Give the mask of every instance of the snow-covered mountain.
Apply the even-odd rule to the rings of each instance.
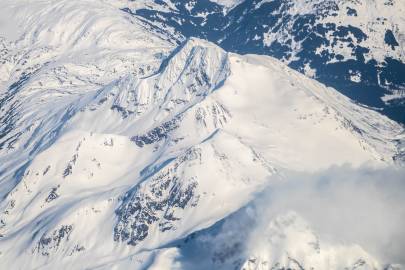
[[[240,53],[252,53],[269,55],[280,59],[291,67],[336,89],[345,95],[360,103],[377,109],[394,120],[405,123],[404,115],[405,63],[404,45],[405,29],[405,3],[401,0],[374,0],[368,1],[346,0],[311,1],[305,0],[264,0],[220,1],[198,0],[182,1],[170,0],[166,1],[149,0],[123,6],[123,10],[145,19],[157,28],[166,29],[170,32],[186,37],[194,36],[210,40],[228,51]]]
[[[368,163],[378,167],[397,166],[404,163],[404,127],[373,110],[357,104],[337,91],[299,73],[272,57],[230,53],[207,41],[191,37],[177,46],[182,37],[165,28],[158,28],[123,9],[124,1],[72,0],[43,1],[21,0],[5,0],[0,3],[0,33],[1,37],[0,78],[0,263],[6,269],[192,269],[212,267],[219,269],[325,269],[326,265],[331,269],[394,269],[391,261],[381,261],[357,243],[336,243],[327,239],[319,247],[317,235],[299,214],[289,212],[266,221],[265,226],[258,231],[264,237],[256,247],[242,252],[232,240],[249,241],[248,235],[226,235],[227,226],[249,215],[249,205],[269,184],[281,182],[290,171],[309,173],[335,166],[350,164],[355,167]],[[198,249],[201,240],[206,244],[201,249],[202,258],[188,252]],[[183,257],[181,262],[174,259],[181,253]],[[135,1],[129,5],[147,5]]]

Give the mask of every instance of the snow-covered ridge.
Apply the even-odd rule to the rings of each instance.
[[[10,68],[1,85],[0,190],[0,259],[5,267],[53,269],[59,267],[74,269],[105,267],[141,269],[147,267],[163,247],[170,247],[197,231],[209,228],[246,205],[270,182],[281,180],[285,170],[312,171],[348,163],[358,166],[367,162],[383,166],[402,162],[403,127],[373,111],[357,105],[342,95],[292,70],[273,58],[251,55],[244,56],[228,53],[212,43],[198,39],[191,39],[176,48],[163,34],[153,32],[140,22],[106,2],[99,5],[94,1],[61,1],[50,4],[25,1],[6,7],[12,10],[29,3],[40,21],[26,21],[36,27],[21,27],[24,39],[17,41],[4,39],[7,48],[1,56]],[[90,39],[71,43],[78,32],[59,26],[68,21],[69,16],[81,10],[91,13],[93,5],[110,15],[83,16],[88,26]],[[53,33],[46,30],[57,26],[59,30]],[[119,34],[118,40],[109,37]],[[93,45],[92,38],[100,41]]]
[[[230,1],[231,5],[221,4],[222,1],[180,1],[176,0],[164,1],[150,0],[138,5],[128,4],[123,9],[134,16],[143,18],[156,28],[172,33],[182,40],[181,36],[188,37],[198,37],[212,41],[228,51],[243,54],[251,53],[269,55],[281,60],[292,68],[333,88],[362,104],[375,108],[397,122],[404,123],[404,109],[402,99],[404,95],[405,83],[401,75],[405,70],[404,37],[405,29],[404,6],[402,0],[370,1],[332,0],[325,1],[287,0],[258,0]]]
[[[262,189],[270,176],[275,180],[281,177],[283,169],[310,170],[348,162],[359,165],[367,161],[393,163],[392,157],[398,154],[396,141],[403,131],[400,126],[377,113],[356,105],[341,95],[291,70],[273,58],[228,54],[214,45],[198,39],[192,39],[178,49],[165,61],[155,75],[137,79],[129,75],[84,96],[69,106],[77,106],[52,142],[43,150],[33,156],[33,161],[13,176],[3,175],[2,184],[19,181],[2,203],[2,254],[6,262],[14,262],[14,248],[9,245],[12,240],[26,254],[21,267],[35,257],[39,264],[52,268],[61,256],[74,264],[80,259],[110,253],[109,258],[124,258],[128,256],[141,256],[141,250],[157,248],[182,238],[194,231],[208,227],[246,204],[254,193]],[[132,248],[122,250],[126,244]],[[106,258],[99,263],[110,261]]]

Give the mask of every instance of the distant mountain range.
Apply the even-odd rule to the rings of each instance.
[[[302,0],[254,0],[232,1],[177,1],[152,0],[123,9],[144,19],[158,28],[183,37],[199,37],[214,42],[226,50],[242,54],[262,54],[276,57],[294,69],[335,89],[361,104],[374,108],[398,122],[405,123],[405,52],[404,48],[405,38],[405,6],[401,0],[375,0],[367,1],[345,0],[312,1]]]

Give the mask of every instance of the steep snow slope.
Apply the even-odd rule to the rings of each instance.
[[[18,37],[6,33],[1,57],[2,67],[0,130],[0,259],[4,267],[17,269],[94,268],[146,268],[168,263],[175,250],[167,249],[197,231],[214,227],[217,223],[243,207],[271,182],[281,181],[285,171],[312,171],[347,163],[357,166],[367,162],[380,166],[403,163],[403,127],[371,110],[357,105],[337,92],[301,75],[272,58],[252,55],[242,56],[226,52],[215,45],[198,39],[191,39],[175,49],[173,41],[163,33],[155,32],[144,23],[117,8],[116,3],[93,1],[60,1],[3,1],[0,7],[3,13],[12,14]],[[353,261],[367,252],[355,251]],[[343,246],[344,252],[351,252],[351,247]],[[351,266],[353,262],[341,261],[343,265]],[[368,262],[374,266],[374,258]]]
[[[35,154],[48,147],[58,136],[60,130],[66,122],[80,107],[80,100],[89,92],[94,91],[128,73],[138,77],[153,73],[159,65],[163,56],[173,49],[173,44],[165,40],[166,36],[155,34],[138,21],[119,11],[113,6],[95,1],[57,1],[51,4],[47,1],[1,1],[1,17],[10,19],[9,24],[1,25],[1,33],[7,36],[0,37],[3,47],[1,57],[0,78],[0,148],[6,157],[0,165],[0,171],[9,177],[21,166],[32,159]],[[16,27],[15,31],[19,36],[15,39],[7,35],[10,23]],[[14,184],[10,183],[1,190],[0,194],[7,194]]]
[[[180,1],[175,0],[165,1],[149,0],[147,6],[127,4],[130,13],[146,19],[158,28],[179,33],[186,37],[195,36],[213,41],[226,50],[239,53],[252,53],[270,55],[283,61],[291,67],[336,89],[347,96],[363,104],[376,108],[394,120],[404,123],[404,96],[405,82],[402,75],[405,71],[404,57],[405,7],[403,0],[376,0],[364,1],[342,0],[315,1],[299,0],[258,0],[230,1],[232,9],[225,2],[204,0]]]
[[[14,173],[2,176],[2,184],[16,183],[3,202],[1,251],[4,262],[20,268],[29,266],[53,268],[61,262],[72,267],[93,267],[121,260],[141,266],[148,262],[144,251],[159,248],[185,237],[194,231],[209,227],[247,203],[270,181],[281,179],[283,170],[313,170],[347,162],[358,165],[364,162],[391,163],[398,154],[397,142],[403,131],[400,126],[375,112],[359,107],[343,96],[289,69],[272,58],[228,54],[212,44],[193,39],[176,50],[154,75],[141,78],[128,75],[98,90],[90,91],[73,104],[72,114],[51,144],[41,153],[32,152],[32,162]],[[2,151],[4,161],[11,150]]]

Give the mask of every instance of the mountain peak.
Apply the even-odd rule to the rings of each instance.
[[[368,243],[349,236],[346,243],[337,243],[322,236],[317,223],[299,207],[282,204],[277,215],[270,211],[279,204],[265,200],[270,189],[271,200],[286,187],[289,191],[302,188],[304,200],[317,213],[330,213],[331,219],[342,216],[334,212],[336,204],[310,203],[318,199],[335,199],[335,187],[343,199],[339,204],[351,210],[359,199],[362,210],[348,216],[349,220],[363,219],[374,208],[383,232],[387,232],[397,248],[401,243],[395,227],[401,227],[402,185],[394,179],[402,177],[400,168],[404,161],[404,126],[382,114],[372,102],[363,104],[314,79],[324,68],[339,81],[343,72],[356,83],[364,82],[373,71],[362,72],[363,63],[375,71],[379,64],[361,57],[378,52],[375,48],[366,53],[363,49],[366,34],[353,27],[338,22],[343,3],[360,6],[349,17],[364,14],[363,4],[359,2],[326,1],[200,1],[152,0],[130,1],[59,0],[55,1],[6,0],[0,2],[0,18],[8,18],[7,24],[0,24],[0,259],[4,268],[135,269],[326,269],[390,269],[379,256],[371,256]],[[337,63],[339,50],[351,37],[357,58]],[[393,60],[402,45],[397,29],[387,36]],[[323,179],[313,184],[324,193],[310,192],[311,182],[305,179]],[[296,202],[299,196],[286,191],[286,201]],[[366,177],[372,191],[359,184]],[[393,70],[383,68],[380,75]],[[337,68],[350,62],[351,67]],[[387,264],[397,262],[390,258]],[[338,181],[329,180],[336,175]]]

